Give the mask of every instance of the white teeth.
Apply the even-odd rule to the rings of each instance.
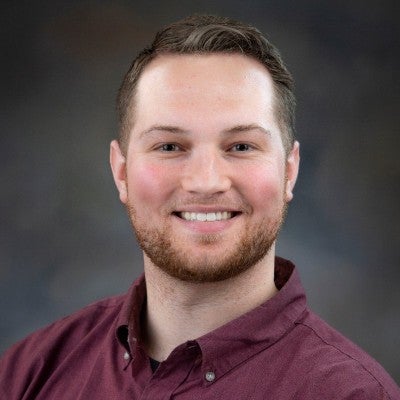
[[[216,213],[208,213],[207,216],[207,221],[215,221],[216,219]]]
[[[213,221],[217,221],[230,219],[232,217],[232,213],[230,212],[225,211],[223,212],[202,213],[188,212],[181,212],[180,215],[183,219],[190,221],[199,221],[203,222],[208,221],[212,222]]]

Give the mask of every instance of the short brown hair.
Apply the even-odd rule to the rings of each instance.
[[[165,54],[238,53],[254,58],[266,67],[272,78],[275,91],[275,110],[277,121],[282,132],[282,141],[287,154],[294,144],[295,97],[293,92],[294,84],[292,77],[283,62],[278,50],[254,27],[229,18],[209,15],[193,15],[172,24],[159,31],[151,45],[142,50],[134,60],[130,68],[124,78],[119,90],[117,98],[117,109],[119,121],[119,142],[123,153],[126,154],[129,137],[129,132],[133,119],[133,103],[138,81],[146,65],[158,55]]]

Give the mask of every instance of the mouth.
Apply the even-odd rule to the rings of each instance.
[[[235,217],[240,214],[240,212],[230,211],[205,212],[196,212],[183,211],[179,212],[174,212],[173,215],[177,216],[177,217],[187,221],[211,222],[229,220]]]

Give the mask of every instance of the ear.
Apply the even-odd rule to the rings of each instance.
[[[110,145],[110,163],[113,175],[114,181],[118,190],[119,194],[120,201],[124,204],[126,204],[128,200],[127,188],[126,173],[126,160],[122,153],[119,145],[117,140],[113,140]]]
[[[293,147],[288,156],[286,162],[286,179],[285,194],[285,199],[288,203],[293,197],[293,190],[298,176],[300,159],[299,148],[300,147],[299,142],[296,141],[293,146]]]

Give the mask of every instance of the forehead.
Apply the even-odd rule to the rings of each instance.
[[[217,129],[231,123],[244,124],[260,123],[259,118],[273,119],[273,84],[272,79],[267,69],[255,59],[239,54],[228,54],[214,53],[213,54],[173,55],[169,54],[157,56],[145,69],[139,79],[134,104],[134,126],[158,123],[166,123],[175,125],[190,124],[200,121],[207,119],[208,127]]]
[[[149,91],[149,89],[161,92],[165,90],[172,90],[189,93],[198,89],[201,90],[205,87],[214,91],[222,90],[228,87],[235,89],[238,95],[245,89],[249,90],[263,89],[267,92],[271,91],[273,85],[272,80],[268,71],[261,63],[254,59],[245,55],[237,54],[212,53],[210,54],[192,54],[178,55],[174,54],[160,55],[150,62],[145,68],[138,82],[138,92],[142,94]]]

